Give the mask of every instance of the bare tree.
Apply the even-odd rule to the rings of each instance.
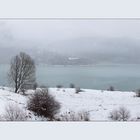
[[[10,80],[10,82],[14,85],[15,89],[15,92],[16,94],[19,90],[27,88],[32,87],[35,82],[36,78],[35,77],[36,68],[35,70],[35,64],[34,60],[27,54],[22,52],[20,54],[15,56],[11,61],[10,72],[9,70],[8,76]]]

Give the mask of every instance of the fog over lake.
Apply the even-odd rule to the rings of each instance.
[[[37,65],[37,80],[40,85],[55,86],[61,84],[68,87],[71,82],[82,88],[86,88],[105,89],[112,85],[119,90],[134,90],[140,88],[140,24],[140,20],[131,20],[125,19],[119,20],[115,19],[109,20],[97,20],[93,19],[89,20],[72,20],[68,19],[62,20],[58,19],[34,20],[0,20],[0,85],[7,85],[8,83],[7,78],[8,66],[12,57],[16,55],[22,51],[28,53],[35,61]]]

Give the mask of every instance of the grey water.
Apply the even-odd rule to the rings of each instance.
[[[138,89],[140,89],[140,65],[121,64],[119,65],[103,65],[83,66],[55,66],[41,65],[37,65],[37,73],[36,75],[38,84],[50,87],[54,87],[57,85],[62,85],[65,87],[69,87],[70,83],[74,84],[78,87],[89,89],[100,89],[104,90],[109,88],[109,86],[114,86],[115,90],[128,91],[132,91]],[[1,64],[0,65],[0,86],[8,86],[9,84],[8,80],[7,75],[9,69],[9,65]]]

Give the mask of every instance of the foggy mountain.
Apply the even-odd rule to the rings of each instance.
[[[68,41],[60,42],[56,44],[52,44],[52,48],[53,46],[57,51],[58,52],[63,53],[68,55],[72,55],[74,57],[84,58],[88,60],[89,62],[94,63],[140,63],[140,44],[139,40],[134,40],[127,38],[81,38],[77,39]],[[59,48],[60,50],[57,49]]]
[[[36,42],[30,41],[9,41],[9,45],[5,40],[5,44],[4,42],[0,43],[0,63],[9,63],[11,58],[20,52],[23,51],[31,55],[35,60],[37,64],[42,63],[52,65],[83,65],[102,64],[106,64],[111,63],[118,64],[122,63],[123,64],[140,64],[140,51],[139,40],[134,40],[127,38],[108,38],[86,37],[84,38],[77,38],[69,40],[60,41],[47,44],[41,44]]]

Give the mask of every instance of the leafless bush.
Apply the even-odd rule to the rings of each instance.
[[[120,114],[118,110],[112,110],[114,111],[110,112],[109,118],[114,121],[120,121]]]
[[[79,94],[77,93],[81,92],[83,91],[79,88],[81,87],[77,87],[76,89],[75,87],[75,93]]]
[[[75,88],[75,86],[72,82],[70,85],[70,88]]]
[[[112,110],[114,111],[110,112],[109,118],[114,121],[127,121],[130,117],[130,113],[125,107],[121,107],[117,110]]]
[[[110,86],[108,90],[109,91],[115,91],[114,87],[112,86]]]
[[[136,96],[136,97],[140,97],[140,88],[138,91],[137,89]]]
[[[42,89],[38,90],[37,90],[34,95],[32,95],[28,102],[28,109],[32,111],[39,116],[42,116],[47,118],[51,120],[53,120],[55,116],[59,111],[61,106],[60,106],[59,102],[56,101],[53,96],[51,96],[48,92],[48,90]]]
[[[59,88],[63,88],[63,86],[62,85],[58,85],[55,87]]]
[[[120,116],[122,121],[127,121],[130,117],[130,113],[126,108],[122,107],[119,109]]]
[[[6,106],[4,115],[1,116],[1,119],[7,121],[26,121],[27,119],[27,115],[25,111],[17,106],[18,105],[10,104],[7,106]]]
[[[63,89],[63,93],[64,92],[67,90]]]
[[[77,113],[72,111],[68,112],[67,112],[62,115],[60,115],[60,117],[56,120],[63,121],[90,121],[89,117],[89,113],[85,111],[81,111]]]
[[[139,121],[140,120],[140,116],[137,116],[136,120]]]

